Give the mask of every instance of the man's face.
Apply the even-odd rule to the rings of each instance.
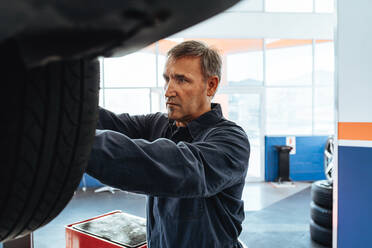
[[[166,105],[169,119],[174,119],[179,126],[184,126],[189,122],[210,110],[210,100],[211,102],[210,89],[208,92],[208,85],[203,76],[201,69],[200,58],[196,57],[185,57],[177,59],[169,59],[165,68],[164,77],[166,82],[165,85],[165,89]]]

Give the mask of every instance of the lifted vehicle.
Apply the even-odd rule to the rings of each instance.
[[[85,170],[94,136],[97,117],[99,77],[99,66],[96,56],[121,56],[139,49],[208,18],[232,6],[239,0],[217,0],[213,1],[199,0],[177,1],[149,0],[99,0],[83,1],[61,0],[56,1],[38,0],[1,1],[0,52],[3,63],[1,67],[2,83],[2,112],[0,147],[0,242],[23,236],[49,222],[59,214],[71,198],[80,181]]]

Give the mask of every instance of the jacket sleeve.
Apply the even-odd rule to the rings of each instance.
[[[239,128],[230,128],[211,131],[203,142],[193,143],[182,142],[176,143],[168,139],[161,138],[151,142],[141,139],[132,139],[122,134],[111,131],[103,131],[97,130],[96,137],[88,167],[87,172],[104,183],[124,190],[156,196],[177,197],[206,197],[214,195],[226,188],[244,180],[247,172],[250,149],[248,140],[243,130]]]
[[[146,129],[147,121],[147,117],[144,115],[138,115],[132,116],[125,113],[118,115],[110,111],[103,108],[99,107],[99,116],[97,125],[97,129],[103,129],[115,131],[126,135],[131,138],[147,138],[147,127]]]

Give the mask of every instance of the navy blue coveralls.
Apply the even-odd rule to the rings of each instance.
[[[241,231],[241,225],[244,218],[244,207],[241,199],[247,171],[250,148],[246,133],[234,123],[223,118],[220,105],[212,103],[212,110],[188,123],[187,127],[177,127],[174,121],[168,119],[166,114],[160,113],[138,116],[131,116],[127,114],[116,115],[100,107],[99,114],[99,121],[94,144],[87,170],[89,174],[106,184],[125,190],[148,195],[147,206],[147,233],[148,247],[153,248],[225,248],[242,247],[237,239]]]

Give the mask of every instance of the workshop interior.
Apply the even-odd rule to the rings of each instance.
[[[129,247],[146,248],[146,195],[111,187],[85,173],[96,128],[97,105],[118,114],[141,115],[166,111],[163,74],[169,49],[184,41],[197,40],[217,49],[222,59],[222,77],[213,102],[220,104],[225,118],[236,123],[244,129],[250,142],[250,159],[242,197],[245,217],[239,239],[243,247],[256,248],[355,248],[372,247],[372,198],[372,187],[369,183],[372,170],[372,99],[371,69],[372,35],[370,31],[372,2],[367,0],[306,0],[130,1],[57,2],[21,0],[0,4],[4,26],[0,28],[0,52],[5,60],[2,71],[4,83],[3,94],[4,102],[1,141],[0,248],[52,248]]]

